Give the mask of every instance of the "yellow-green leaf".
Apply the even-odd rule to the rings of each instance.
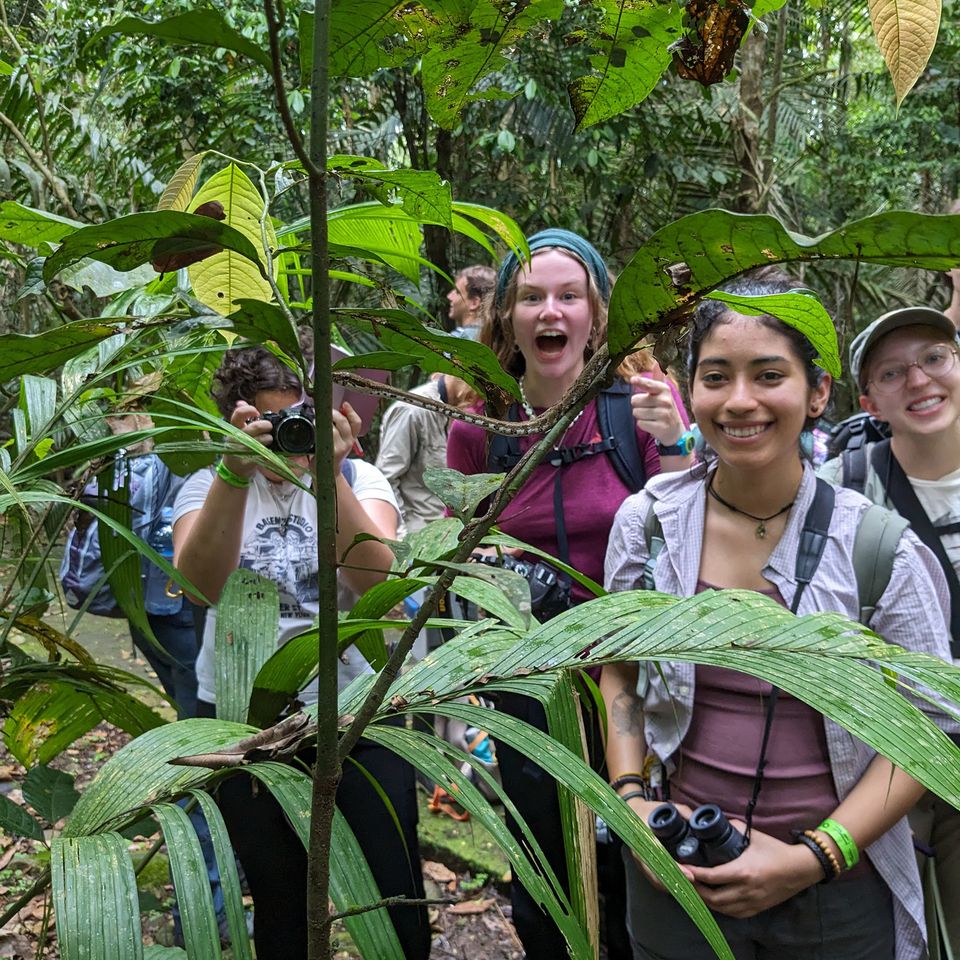
[[[271,286],[254,264],[229,250],[225,250],[188,267],[188,273],[195,296],[208,307],[225,316],[238,309],[237,301],[246,298],[269,302],[272,298]],[[190,204],[191,211],[210,201],[217,201],[223,205],[226,223],[247,237],[258,250],[264,250],[260,219],[264,214],[264,200],[254,184],[238,166],[231,164],[215,174],[203,185]],[[268,218],[266,225],[267,243],[272,250],[276,248],[275,232]],[[266,268],[267,261],[265,253],[260,259]]]
[[[157,205],[157,210],[175,210],[182,211],[186,210],[195,189],[202,163],[207,152],[203,151],[190,157],[182,163],[166,187]]]
[[[891,74],[895,90],[898,107],[922,74],[936,43],[941,15],[941,0],[868,0],[871,18],[878,45]]]

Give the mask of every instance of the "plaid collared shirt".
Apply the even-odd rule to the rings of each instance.
[[[644,491],[627,499],[615,518],[606,555],[605,586],[611,591],[639,589],[648,555],[643,523],[652,506],[661,524],[665,544],[657,559],[654,576],[657,590],[677,596],[692,596],[696,591],[703,543],[707,473],[696,466],[692,471],[659,475],[650,481]],[[944,577],[933,554],[908,529],[897,548],[892,576],[871,620],[870,628],[894,644],[949,659],[948,594]],[[799,615],[835,610],[858,620],[860,607],[852,561],[853,545],[861,516],[870,502],[852,490],[838,489],[827,544],[815,576],[801,597]],[[905,817],[864,852],[893,892],[897,937],[896,960],[918,960],[925,955],[925,929],[920,881],[909,829]],[[672,759],[689,727],[694,699],[695,665],[684,663],[661,664],[662,671],[641,669],[637,693],[643,698],[646,744],[670,772]],[[794,572],[804,518],[815,494],[815,475],[807,465],[784,532],[762,572],[789,606],[797,587]],[[830,763],[838,798],[842,799],[854,788],[876,752],[830,720],[824,720]],[[916,701],[944,729],[955,730],[957,726],[925,702]]]

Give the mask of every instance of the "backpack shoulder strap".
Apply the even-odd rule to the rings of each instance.
[[[646,470],[637,440],[636,422],[633,416],[630,401],[632,389],[629,383],[618,378],[613,384],[600,392],[597,399],[597,413],[598,425],[603,437],[612,439],[611,458],[615,469],[621,480],[632,493],[638,492],[646,483]]]
[[[857,584],[860,610],[859,622],[868,627],[879,601],[889,584],[892,573],[897,546],[903,533],[910,525],[906,519],[879,505],[871,504],[862,515],[853,546],[853,564]]]
[[[804,590],[811,581],[820,563],[827,540],[835,502],[835,491],[832,485],[817,477],[815,495],[804,520],[795,567],[795,577],[797,581],[797,588],[790,606],[791,612],[796,613]]]
[[[518,437],[495,434],[490,439],[487,454],[487,468],[489,473],[507,473],[522,457]],[[513,422],[519,421],[519,404],[513,402],[507,412],[506,419]]]
[[[652,503],[645,519],[643,528],[644,538],[648,554],[648,558],[644,566],[641,587],[646,590],[655,590],[654,576],[658,557],[665,543],[662,526],[654,511]]]
[[[841,455],[842,467],[842,486],[852,489],[861,494],[865,492],[868,467],[867,449],[864,445],[860,444],[843,451]]]

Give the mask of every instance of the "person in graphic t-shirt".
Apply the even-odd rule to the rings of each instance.
[[[216,602],[229,575],[240,566],[253,570],[277,583],[280,600],[279,644],[312,627],[318,612],[317,513],[313,494],[240,456],[228,455],[214,469],[193,475],[179,492],[174,513],[175,563],[205,596]],[[307,853],[269,790],[254,789],[251,778],[240,775],[224,780],[216,796],[254,897],[256,954],[259,960],[287,960],[307,956]],[[386,749],[361,740],[344,766],[336,803],[355,833],[383,897],[424,898],[416,829],[417,809],[413,769]],[[268,447],[273,441],[271,425],[261,414],[294,406],[303,399],[303,387],[292,371],[263,346],[228,350],[215,377],[214,397],[224,418]],[[362,423],[349,404],[331,412],[334,448],[337,506],[337,554],[341,557],[359,533],[395,539],[399,520],[398,506],[390,485],[375,467],[358,459],[345,463]],[[357,543],[338,572],[339,608],[350,609],[359,594],[384,579],[394,555],[377,539]],[[405,957],[419,960],[430,955],[430,925],[425,907],[400,906],[389,909]],[[215,714],[214,653],[216,607],[209,610],[197,668],[200,715]],[[339,689],[370,668],[356,649],[340,658]],[[319,467],[311,456],[289,457],[309,487]],[[316,682],[299,693],[302,702],[316,702]],[[312,764],[311,750],[300,758]]]

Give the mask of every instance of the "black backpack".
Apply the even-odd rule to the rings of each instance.
[[[631,493],[636,493],[645,485],[647,477],[644,462],[637,442],[636,425],[630,403],[632,388],[625,380],[617,379],[612,385],[602,390],[597,397],[597,417],[601,440],[596,443],[562,447],[554,451],[544,462],[559,467],[589,456],[606,453],[610,455],[614,467],[621,480]],[[508,472],[522,457],[518,437],[512,436],[494,435],[489,445],[487,461],[488,472],[495,473]],[[513,403],[507,413],[506,419],[519,422],[520,404]]]
[[[886,439],[890,436],[889,425],[863,411],[850,417],[832,427],[829,434],[827,459],[833,459],[841,455],[844,451],[861,449],[870,443]]]

